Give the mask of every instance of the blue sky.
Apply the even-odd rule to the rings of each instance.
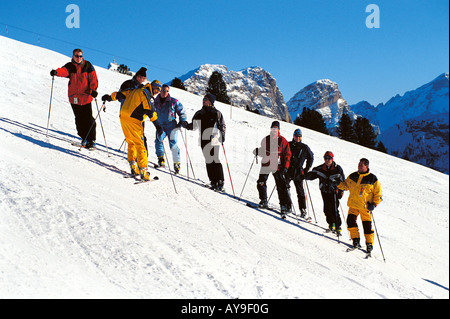
[[[75,47],[83,48],[85,59],[105,68],[114,57],[116,62],[126,64],[135,72],[142,65],[148,66],[148,78],[167,82],[206,63],[226,65],[229,69],[237,71],[250,66],[260,66],[273,75],[287,102],[295,93],[316,80],[327,78],[337,82],[344,98],[352,105],[364,99],[375,105],[387,101],[396,94],[403,94],[432,80],[449,69],[449,0],[369,0],[291,0],[268,1],[264,0],[224,0],[111,1],[0,1],[0,35],[41,46],[70,56]],[[68,4],[76,4],[80,10],[80,28],[66,28],[66,18],[71,14],[66,12]],[[380,28],[366,28],[366,18],[372,13],[365,10],[369,4],[376,4],[380,11]]]

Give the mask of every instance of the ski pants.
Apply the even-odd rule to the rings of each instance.
[[[278,171],[273,174],[275,180],[277,191],[279,199],[280,205],[284,205],[291,209],[292,205],[291,201],[288,183],[286,181],[284,176]],[[260,174],[257,183],[257,187],[259,194],[260,200],[267,200],[267,184],[266,184],[269,174]]]
[[[304,188],[303,183],[304,185],[304,179],[301,177],[299,176],[294,179],[294,183],[297,194],[298,204],[300,209],[306,209],[306,200]]]
[[[336,194],[334,193],[329,193],[321,192],[322,197],[323,201],[323,208],[327,223],[330,225],[334,224],[337,228],[341,226],[342,223],[339,212],[339,199],[338,199]]]
[[[222,165],[219,158],[219,146],[213,146],[208,142],[202,142],[202,149],[203,155],[205,159],[208,177],[212,185],[218,184],[220,180],[222,183],[224,180],[223,166]]]
[[[146,148],[144,144],[144,129],[141,121],[133,119],[129,119],[121,117],[120,120],[123,132],[125,136],[126,141],[128,145],[128,162],[136,161],[139,168],[148,168],[148,159],[147,152]]]
[[[169,146],[172,153],[172,156],[174,163],[180,162],[180,152],[179,148],[177,144],[178,134],[179,129],[175,129],[177,125],[175,120],[167,123],[162,123],[161,126],[163,129],[163,133],[161,136],[161,140],[155,137],[155,144],[156,156],[164,156],[164,149],[163,142],[166,137],[170,138],[169,139]]]
[[[374,240],[374,232],[372,228],[372,220],[370,211],[361,209],[349,208],[347,220],[347,224],[350,235],[352,239],[360,238],[359,229],[358,230],[357,219],[358,215],[360,215],[363,226],[364,233],[366,244],[369,243],[373,244]]]
[[[84,141],[92,142],[96,140],[96,125],[95,120],[92,115],[92,107],[91,103],[85,105],[71,104],[72,108],[75,118],[75,122],[78,136],[80,136]],[[92,130],[91,128],[92,125]]]

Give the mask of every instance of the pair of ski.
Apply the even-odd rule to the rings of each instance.
[[[371,252],[370,252],[366,250],[365,250],[359,246],[360,247],[352,247],[347,249],[346,252],[351,252],[357,250],[359,250],[365,253],[365,259],[371,258],[372,256]]]
[[[159,177],[157,176],[152,177],[154,178],[147,180],[145,180],[141,178],[140,179],[140,175],[135,175],[130,173],[126,173],[128,174],[124,175],[124,178],[133,178],[135,179],[135,183],[133,184],[142,184],[151,182],[159,180]]]
[[[76,141],[72,141],[74,142],[71,142],[71,145],[79,148],[83,148],[90,150],[88,151],[93,151],[97,149],[95,147],[87,148],[86,147],[86,145]]]
[[[294,213],[288,214],[284,212],[281,212],[271,207],[261,207],[257,204],[248,202],[245,204],[249,207],[256,209],[260,209],[273,211],[279,215],[281,219],[285,220],[288,216],[293,218],[296,219],[300,219],[309,223],[313,222],[311,217],[305,217],[307,218],[300,217],[295,214]]]

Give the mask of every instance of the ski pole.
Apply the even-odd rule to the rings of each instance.
[[[313,205],[312,200],[309,189],[308,183],[306,182],[306,178],[304,181],[305,181],[306,189],[307,187],[308,194],[311,204],[311,206],[315,220],[316,225],[317,224],[317,220],[315,212]]]
[[[108,156],[109,158],[110,156],[109,151],[106,140],[104,129],[102,123],[101,117],[100,115],[100,111],[98,107],[97,99],[95,97],[95,103],[98,111],[98,115],[99,117],[102,130],[102,131],[104,138],[106,148]],[[105,105],[106,101],[104,101],[102,107],[104,111],[105,109]]]
[[[89,135],[96,122],[96,121],[99,116],[101,111],[105,105],[106,104],[103,104],[99,111],[98,112],[98,113],[91,125],[90,129],[89,129],[87,134],[86,135],[86,136],[82,141],[81,145],[83,145],[84,142],[87,141],[87,138]],[[81,150],[82,146],[81,146],[79,150]]]
[[[46,134],[46,137],[48,137],[48,133],[49,127],[50,117],[52,101],[53,92],[54,82],[54,76],[52,76],[52,78],[51,92],[49,108],[48,119]]]
[[[175,184],[171,169],[170,168],[170,163],[168,162],[169,170],[169,171],[172,181],[174,188],[176,194],[178,194]],[[162,141],[163,150],[164,148],[164,153],[166,157],[167,161],[168,161],[168,157],[166,151],[164,144],[164,142],[162,139],[161,143]]]
[[[256,154],[255,157],[254,157],[248,173],[245,181],[241,192],[239,197],[238,200],[239,201],[241,200],[242,194],[248,179],[249,175],[254,164],[256,158],[257,158]]]
[[[340,243],[340,234],[338,228],[337,222],[339,217],[339,215],[338,211],[339,211],[337,203],[337,196],[335,191],[334,194],[334,199],[335,217],[335,227],[338,240],[338,243]]]
[[[381,252],[383,257],[384,262],[386,263],[386,261],[383,250],[381,244],[378,232],[375,221],[374,216],[372,211],[371,214],[371,215],[373,222],[377,237],[380,247]]]
[[[190,156],[188,152],[187,143],[187,137],[186,140],[183,136],[182,132],[180,132],[183,139],[183,141],[185,145],[186,152],[189,163],[191,167],[192,172],[194,176],[194,179],[196,179],[195,173],[192,165],[192,160],[191,162]],[[189,169],[187,169],[188,173],[189,175]],[[187,132],[186,129],[185,132]]]
[[[232,180],[229,166],[226,154],[224,145],[222,143],[222,146],[224,153],[225,158],[228,170],[229,175],[232,188],[234,198],[235,197],[236,197],[235,195],[234,188]]]

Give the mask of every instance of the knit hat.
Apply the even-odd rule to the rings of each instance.
[[[300,137],[302,137],[302,133],[301,128],[300,130],[299,128],[295,130],[293,134],[293,136]]]
[[[275,127],[279,127],[277,128],[280,129],[280,125],[279,121],[273,121],[271,125],[271,128]]]
[[[146,73],[147,69],[148,68],[142,67],[136,72],[136,76],[142,76],[147,77]]]
[[[330,151],[327,151],[324,155],[324,157],[331,156],[329,157],[334,158],[334,154]]]
[[[160,82],[161,81],[155,80],[151,82],[151,86],[155,86],[161,88],[162,88],[162,86]]]
[[[216,99],[216,96],[210,93],[207,93],[205,96],[211,103],[213,106]]]

